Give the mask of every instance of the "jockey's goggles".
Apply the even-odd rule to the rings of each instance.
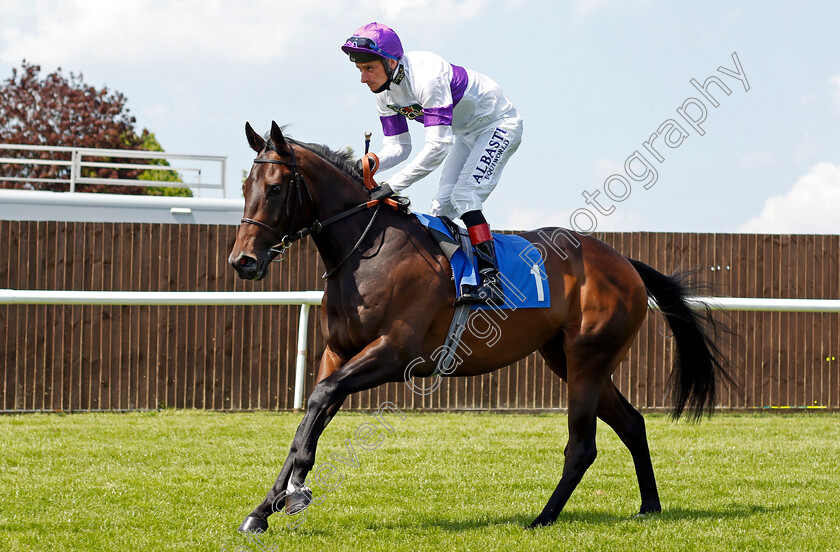
[[[349,43],[357,47],[372,51],[385,58],[397,60],[397,58],[387,53],[377,46],[376,41],[368,37],[358,36],[352,36],[346,40],[346,44]]]

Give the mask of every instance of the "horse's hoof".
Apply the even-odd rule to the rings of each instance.
[[[648,515],[648,514],[652,514],[661,513],[661,505],[648,506],[642,505],[639,511],[636,515],[637,518],[642,518]]]
[[[238,530],[243,533],[264,533],[268,528],[268,524],[266,520],[262,518],[251,516],[247,516],[240,526]]]
[[[302,486],[287,496],[285,506],[285,513],[288,515],[295,515],[306,509],[312,501],[312,490],[306,486]]]
[[[545,518],[541,515],[532,522],[527,528],[530,529],[535,529],[540,527],[544,527],[552,524],[552,520]]]

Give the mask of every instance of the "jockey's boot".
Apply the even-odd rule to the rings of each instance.
[[[474,244],[478,270],[481,280],[479,284],[461,295],[455,304],[486,304],[496,306],[504,306],[504,298],[495,250],[494,240],[490,239]]]

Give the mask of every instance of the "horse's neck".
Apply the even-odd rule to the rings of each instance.
[[[325,227],[318,233],[313,235],[314,242],[328,270],[332,269],[342,263],[366,230],[374,215],[376,207],[372,207],[349,216]],[[321,222],[371,200],[368,195],[358,182],[337,171],[319,171],[320,177],[313,192],[315,203],[315,215]],[[399,219],[404,217],[395,215],[387,205],[383,204],[379,208],[380,212],[376,216],[359,249],[377,240],[387,228],[404,226]]]
[[[328,164],[326,169],[319,171],[317,179],[310,190],[314,203],[314,209],[316,218],[321,221],[325,220],[370,199],[362,186],[348,176]]]
[[[332,270],[341,264],[354,267],[354,271],[381,273],[389,270],[389,261],[395,260],[398,255],[394,248],[399,243],[404,242],[411,232],[408,216],[397,213],[384,203],[377,208],[373,207],[352,215],[324,229],[312,237],[328,271]]]

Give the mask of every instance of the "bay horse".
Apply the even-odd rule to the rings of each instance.
[[[326,342],[315,385],[279,476],[265,498],[244,520],[239,531],[260,533],[268,528],[267,517],[284,508],[288,514],[300,513],[311,501],[311,491],[304,483],[314,464],[318,439],[347,396],[389,382],[405,381],[405,368],[413,359],[428,358],[444,343],[454,311],[455,292],[448,259],[426,228],[413,216],[372,201],[349,155],[287,138],[275,121],[264,139],[246,122],[246,138],[257,156],[244,184],[245,212],[228,260],[241,279],[258,280],[266,275],[270,262],[298,239],[310,234],[328,271],[319,322]],[[641,496],[640,515],[661,511],[643,417],[621,394],[610,378],[634,341],[648,310],[648,296],[656,302],[670,326],[676,345],[670,387],[674,419],[686,411],[696,419],[714,409],[717,380],[729,380],[726,360],[715,343],[716,331],[709,311],[695,313],[687,299],[691,290],[680,276],[666,276],[640,261],[629,259],[594,237],[559,229],[545,228],[520,235],[536,245],[547,236],[564,236],[542,247],[551,303],[549,308],[517,309],[498,319],[501,334],[492,346],[466,331],[462,340],[471,353],[445,377],[467,377],[493,372],[539,350],[549,368],[568,384],[568,439],[560,481],[530,528],[553,523],[596,456],[596,416],[613,429],[632,455]],[[431,363],[417,368],[413,376],[429,377],[434,369]]]

